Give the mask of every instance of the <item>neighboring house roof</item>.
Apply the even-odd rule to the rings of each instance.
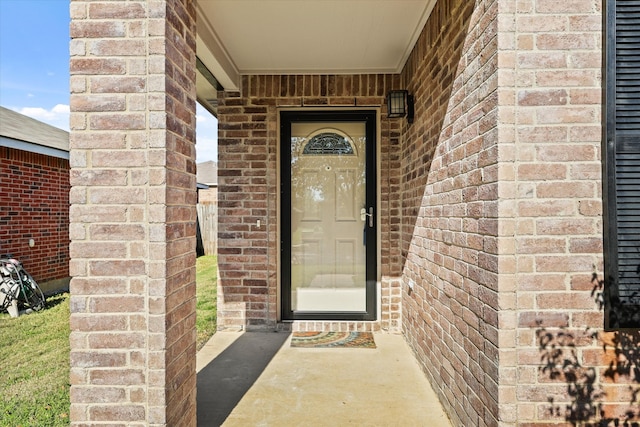
[[[205,161],[207,162],[197,163],[197,182],[211,186],[217,186],[217,163],[213,161]]]
[[[11,110],[4,107],[0,107],[0,146],[4,146],[51,156],[68,159],[69,157],[69,132],[44,123]]]

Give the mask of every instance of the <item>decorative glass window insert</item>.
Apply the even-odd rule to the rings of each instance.
[[[326,132],[313,136],[305,146],[303,150],[303,154],[308,155],[354,155],[353,147],[347,138],[336,133],[330,132]]]

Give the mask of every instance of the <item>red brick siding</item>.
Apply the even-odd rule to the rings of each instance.
[[[296,323],[295,327],[303,328],[344,329],[398,328],[400,317],[400,284],[392,277],[400,273],[399,228],[400,201],[399,194],[399,120],[386,120],[384,101],[388,90],[399,87],[399,75],[324,75],[274,76],[268,75],[243,77],[241,93],[219,93],[219,170],[219,242],[219,327],[274,327],[278,316],[278,252],[277,187],[278,107],[325,107],[382,107],[380,152],[381,156],[378,180],[382,199],[381,211],[382,293],[382,316],[377,323],[338,322]],[[256,220],[262,220],[261,228],[256,227]]]
[[[67,160],[0,146],[0,256],[11,254],[22,262],[27,271],[39,282],[67,278],[69,274],[69,164]],[[29,239],[34,239],[35,247],[29,247]]]
[[[409,343],[438,393],[455,426],[495,426],[498,419],[499,306],[498,301],[498,206],[497,57],[497,1],[452,1],[437,3],[403,71],[403,81],[416,99],[416,121],[404,128],[402,138],[402,249],[405,260],[403,288],[403,326]],[[408,292],[408,284],[415,284],[414,291]]]

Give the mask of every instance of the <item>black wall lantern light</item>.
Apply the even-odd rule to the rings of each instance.
[[[387,96],[387,114],[388,118],[397,118],[406,116],[409,124],[413,123],[414,117],[414,99],[412,95],[409,95],[407,90],[391,90]]]

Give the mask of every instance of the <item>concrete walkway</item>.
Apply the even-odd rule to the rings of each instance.
[[[375,334],[377,349],[352,349],[344,348],[322,349],[290,348],[290,334],[283,332],[217,332],[197,355],[197,403],[198,427],[225,426],[412,426],[447,427],[451,426],[437,398],[400,335]]]

